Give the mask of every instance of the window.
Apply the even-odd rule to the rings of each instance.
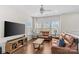
[[[35,32],[38,32],[39,30],[39,32],[43,30],[50,30],[51,34],[55,34],[53,33],[57,31],[57,35],[58,34],[60,29],[59,23],[60,25],[59,21],[60,23],[58,15],[57,17],[39,17],[35,19]]]
[[[53,19],[51,25],[52,33],[53,35],[56,30],[58,35],[59,31],[59,19],[54,21]]]

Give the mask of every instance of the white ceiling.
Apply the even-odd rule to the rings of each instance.
[[[71,13],[75,12],[79,12],[79,5],[44,5],[44,8],[48,10],[53,10],[49,12],[45,12],[45,14],[53,15],[57,15],[65,13],[69,13],[73,12]],[[40,6],[41,5],[12,5],[14,6],[10,5],[8,6],[11,7],[13,9],[22,13],[30,15],[30,16],[35,15],[40,15],[40,10],[39,12]]]

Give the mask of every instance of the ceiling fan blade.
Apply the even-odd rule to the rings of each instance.
[[[43,10],[46,11],[53,11],[51,10]]]

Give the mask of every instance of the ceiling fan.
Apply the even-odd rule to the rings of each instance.
[[[42,4],[40,7],[40,13],[42,14],[47,11],[51,11],[53,10],[48,10],[44,9],[44,6]]]

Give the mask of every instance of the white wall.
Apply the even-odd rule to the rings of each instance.
[[[61,22],[61,31],[64,32],[73,33],[71,34],[79,35],[79,13],[67,13],[69,14],[64,14],[60,16]]]

